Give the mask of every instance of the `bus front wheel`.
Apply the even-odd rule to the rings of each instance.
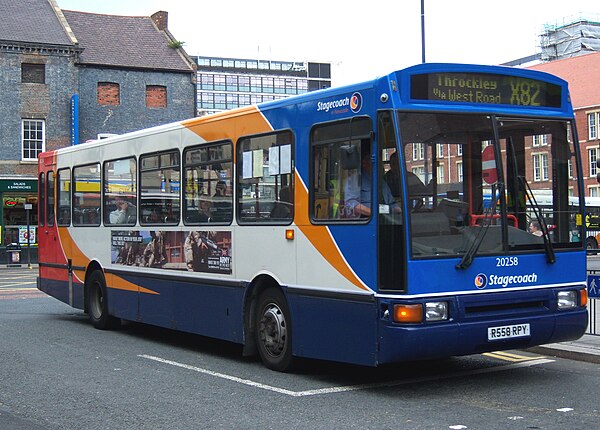
[[[105,330],[114,328],[118,326],[120,322],[120,320],[108,314],[108,305],[106,291],[106,283],[103,273],[99,270],[95,270],[90,276],[87,282],[87,304],[86,308],[88,312],[89,319],[93,326],[98,329]]]
[[[277,288],[269,288],[260,294],[257,304],[256,320],[256,329],[255,331],[257,348],[262,361],[267,368],[277,371],[285,372],[291,370],[293,362],[292,349],[292,341],[291,320],[287,302],[281,290]]]

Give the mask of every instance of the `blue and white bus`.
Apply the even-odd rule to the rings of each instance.
[[[259,354],[266,367],[287,372],[299,356],[374,366],[385,363],[463,355],[577,339],[587,327],[586,263],[581,160],[567,82],[545,73],[500,67],[452,64],[422,64],[354,85],[329,89],[162,126],[45,153],[39,157],[39,289],[87,313],[94,327],[107,330],[127,319],[244,344],[244,354]],[[532,191],[543,190],[553,198],[551,219],[542,215]],[[528,231],[534,216],[542,233]]]

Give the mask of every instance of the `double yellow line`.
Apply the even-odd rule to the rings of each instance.
[[[505,361],[514,362],[521,362],[526,361],[537,360],[545,357],[541,356],[537,356],[533,357],[520,355],[507,352],[503,351],[494,351],[496,352],[483,353],[482,355],[493,358]]]

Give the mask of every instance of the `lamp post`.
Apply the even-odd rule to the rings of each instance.
[[[425,12],[424,7],[425,9],[424,2],[426,0],[421,0],[421,31],[422,53],[422,63],[426,63],[425,52]]]
[[[27,242],[27,256],[28,268],[31,269],[30,246],[30,211],[32,208],[32,204],[28,203],[25,203],[24,206],[26,210],[27,234],[26,232]]]

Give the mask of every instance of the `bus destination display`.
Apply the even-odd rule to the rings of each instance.
[[[436,73],[420,74],[411,76],[411,99],[416,100],[425,100],[449,102],[484,104],[500,104],[517,106],[561,108],[561,86],[554,84],[522,77],[494,74],[459,72],[440,72]]]

